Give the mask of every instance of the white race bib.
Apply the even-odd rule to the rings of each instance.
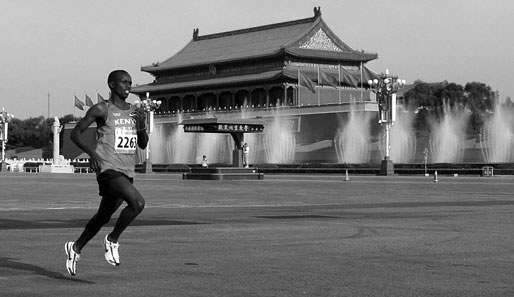
[[[134,130],[130,130],[123,128],[115,128],[115,152],[119,154],[135,154],[137,145],[137,135]]]

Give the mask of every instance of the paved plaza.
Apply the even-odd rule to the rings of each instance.
[[[345,175],[266,175],[263,181],[212,181],[182,180],[181,174],[155,174],[137,175],[135,183],[146,198],[146,208],[120,239],[120,255],[122,264],[118,267],[111,266],[103,259],[102,240],[113,224],[104,228],[84,249],[74,277],[69,276],[65,267],[64,242],[76,239],[98,205],[97,187],[93,174],[0,173],[0,296],[239,296],[514,296],[514,177],[440,176],[438,183],[425,176],[387,177],[356,175],[345,181]]]

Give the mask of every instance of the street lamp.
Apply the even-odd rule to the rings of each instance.
[[[373,80],[369,80],[368,83],[371,89],[377,96],[379,107],[379,123],[385,127],[385,157],[381,164],[380,175],[394,175],[394,166],[392,161],[390,158],[390,129],[396,119],[396,92],[405,85],[406,81],[394,76],[389,75],[389,72],[386,68],[386,73],[381,75],[379,78]]]
[[[2,129],[0,132],[0,139],[2,142],[2,147],[1,164],[0,171],[6,171],[5,154],[6,143],[8,140],[8,124],[14,117],[14,115],[12,114],[7,113],[4,108],[2,108],[2,112],[0,114],[0,122]]]
[[[153,100],[149,98],[149,91],[146,94],[146,99],[140,100],[136,100],[135,103],[136,106],[141,107],[147,112],[148,116],[147,115],[148,121],[148,133],[149,139],[153,131],[154,117],[154,112],[159,108],[163,101],[157,100]],[[150,140],[147,145],[146,152],[146,158],[144,166],[144,173],[152,173],[152,166],[150,158]]]

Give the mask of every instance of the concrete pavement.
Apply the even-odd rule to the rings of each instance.
[[[434,183],[431,177],[416,176],[406,177],[350,176],[350,181],[344,181],[344,175],[268,175],[260,181],[204,181],[182,180],[180,174],[153,174],[136,176],[136,185],[147,199],[147,208],[120,239],[121,267],[110,266],[103,258],[101,239],[112,227],[105,226],[83,251],[76,277],[69,277],[64,266],[64,243],[77,237],[99,202],[94,174],[70,174],[0,173],[0,179],[0,296],[96,296],[104,293],[110,296],[513,296],[514,232],[513,176],[487,178],[439,176],[439,182]]]

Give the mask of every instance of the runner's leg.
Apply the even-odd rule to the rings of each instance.
[[[127,203],[127,206],[122,210],[113,230],[109,235],[109,240],[116,242],[121,234],[130,224],[144,208],[145,204],[145,200],[136,188],[132,184],[128,178],[122,176],[111,180],[110,185],[112,192],[122,199]]]
[[[75,243],[74,248],[79,253],[91,238],[92,239],[106,223],[108,223],[113,213],[120,207],[123,202],[123,200],[119,198],[116,198],[109,196],[102,197],[98,211],[90,220],[85,227],[83,232]]]

